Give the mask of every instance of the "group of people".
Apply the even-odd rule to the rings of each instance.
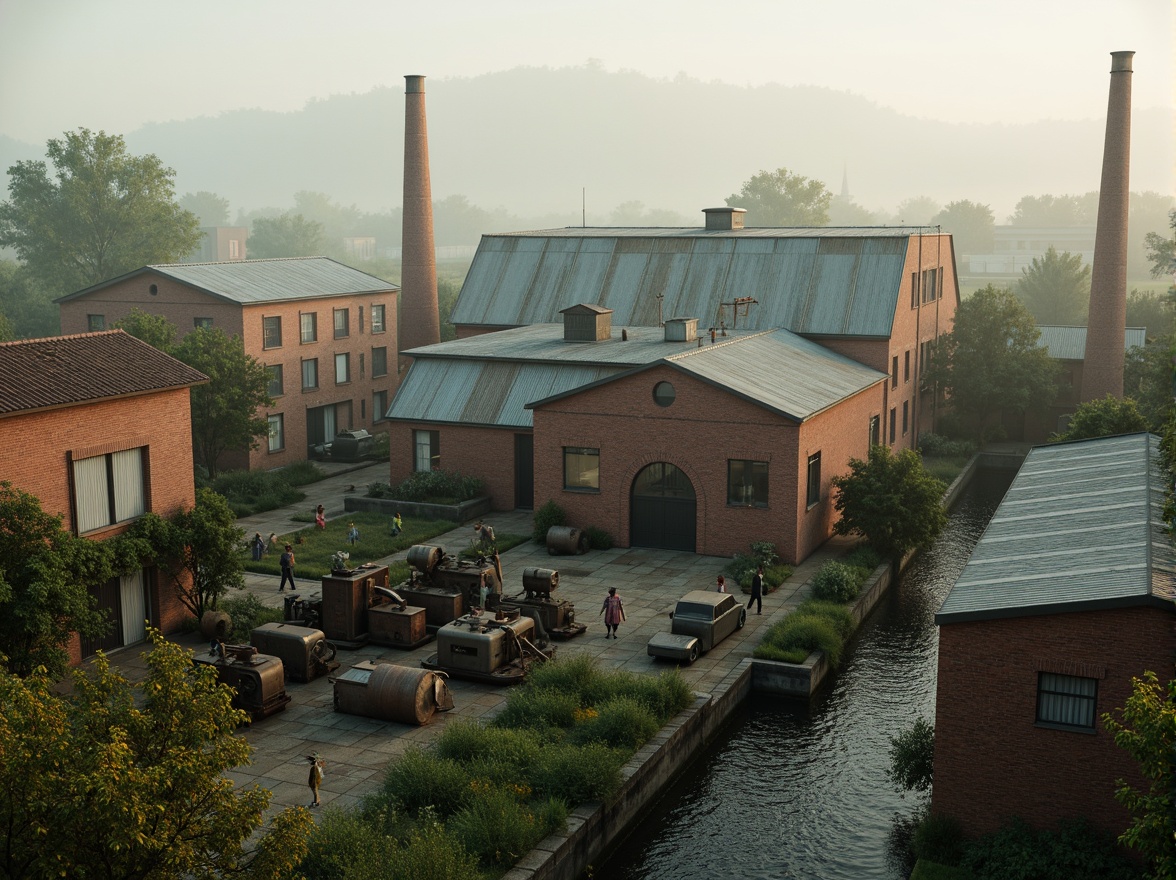
[[[277,536],[274,532],[269,535],[268,541],[262,537],[260,532],[257,531],[249,543],[253,561],[260,561],[267,552],[277,549]]]
[[[763,567],[759,566],[756,573],[753,577],[751,584],[751,593],[747,605],[747,609],[750,610],[754,602],[757,608],[756,614],[762,614],[762,600],[764,583],[763,578]],[[724,575],[720,574],[717,578],[716,587],[716,591],[722,593],[728,592]]]

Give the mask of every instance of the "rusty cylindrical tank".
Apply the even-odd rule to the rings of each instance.
[[[567,526],[551,526],[546,535],[546,544],[549,554],[553,555],[557,554],[574,555],[586,553],[589,548],[589,543],[587,533],[580,529]]]
[[[207,639],[226,640],[232,630],[232,621],[230,616],[227,612],[212,610],[206,610],[200,619],[200,632]]]
[[[423,725],[429,722],[439,707],[448,708],[442,703],[452,703],[442,677],[432,671],[382,663],[373,668],[365,683],[345,680],[341,677],[335,680],[335,708],[341,712],[409,724]],[[439,700],[439,692],[444,694]]]
[[[444,554],[441,547],[427,545],[413,545],[409,550],[407,556],[407,562],[414,570],[426,573],[433,571],[442,561]]]
[[[551,569],[532,567],[523,568],[522,577],[522,582],[525,589],[529,592],[547,594],[559,587],[559,571]]]

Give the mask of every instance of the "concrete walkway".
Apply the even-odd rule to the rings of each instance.
[[[321,797],[324,803],[348,808],[379,786],[386,764],[411,746],[431,743],[449,722],[490,717],[503,705],[507,689],[450,679],[455,708],[422,728],[335,713],[332,683],[323,678],[307,683],[286,682],[292,701],[284,711],[242,731],[253,747],[252,763],[229,774],[237,783],[262,785],[273,793],[271,810],[309,802],[305,755],[316,750],[327,762]],[[560,588],[554,597],[575,602],[578,621],[589,625],[586,633],[558,645],[557,656],[588,653],[603,665],[651,675],[673,668],[673,664],[646,656],[646,643],[655,633],[670,631],[669,613],[684,591],[710,588],[729,560],[680,552],[639,548],[592,551],[582,556],[549,556],[544,547],[530,542],[502,554],[505,596],[522,592],[522,570],[527,567],[555,568],[560,572]],[[785,584],[765,598],[763,615],[750,614],[747,625],[681,672],[696,691],[707,693],[758,645],[766,628],[809,596],[808,581],[825,560],[836,557],[857,542],[836,537],[802,564]],[[309,497],[300,505],[238,520],[247,533],[285,533],[311,525],[290,519],[323,503],[329,518],[345,515],[343,500],[349,492],[363,493],[370,482],[387,479],[386,464],[338,472],[306,489]],[[433,641],[411,652],[378,646],[339,652],[342,669],[364,660],[381,659],[412,667],[437,650]],[[614,585],[623,599],[627,620],[620,627],[618,640],[607,640],[598,612],[608,588]],[[282,607],[277,576],[246,574],[246,589],[268,607]],[[527,534],[533,529],[530,511],[514,511],[485,518],[498,532]],[[469,545],[473,528],[467,524],[431,541],[451,552]],[[132,679],[143,666],[139,648],[128,649],[112,658]],[[406,553],[365,561],[361,544],[350,548],[353,563],[402,560]],[[196,651],[206,651],[206,644],[197,634],[176,639]],[[318,582],[303,579],[298,586],[303,596],[319,592]]]

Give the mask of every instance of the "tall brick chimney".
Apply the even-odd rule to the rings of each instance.
[[[404,171],[403,187],[401,299],[399,325],[399,351],[440,342],[440,334],[434,237],[423,75],[406,75]]]
[[[1132,51],[1111,52],[1112,65],[1089,308],[1088,326],[1081,392],[1081,402],[1100,399],[1109,394],[1120,399],[1123,395],[1124,367],[1124,341],[1126,322],[1126,277],[1130,139]]]

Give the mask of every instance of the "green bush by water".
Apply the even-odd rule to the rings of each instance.
[[[762,659],[780,659],[760,650],[768,646],[776,649],[775,653],[795,651],[803,651],[805,656],[816,650],[824,651],[831,666],[839,667],[845,640],[839,632],[836,624],[827,617],[812,613],[804,613],[797,611],[771,627],[760,646],[753,652],[753,656]]]
[[[837,561],[830,561],[821,566],[812,580],[812,592],[815,597],[822,600],[844,603],[856,599],[860,590],[859,570]]]

